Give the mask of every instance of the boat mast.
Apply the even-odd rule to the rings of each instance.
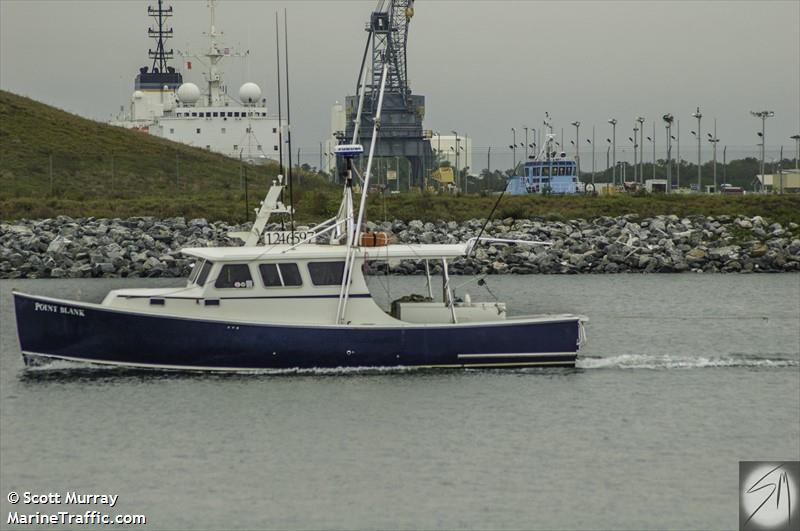
[[[337,324],[343,324],[344,320],[351,282],[352,272],[355,261],[355,249],[359,244],[361,229],[367,200],[371,171],[378,134],[388,71],[388,64],[384,62],[377,108],[376,109],[368,159],[363,185],[358,217],[354,228],[348,236],[346,257],[343,274],[336,320]]]

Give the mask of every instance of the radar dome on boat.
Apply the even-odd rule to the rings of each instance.
[[[260,87],[256,84],[251,82],[247,82],[240,87],[239,93],[240,99],[243,103],[248,104],[254,104],[258,102],[261,97],[261,91]]]
[[[133,99],[139,100],[143,98],[144,97],[144,93],[141,91],[137,90],[132,94]]]
[[[200,91],[197,85],[190,83],[185,83],[180,86],[177,91],[177,96],[180,101],[184,103],[192,104],[196,102],[200,97]]]

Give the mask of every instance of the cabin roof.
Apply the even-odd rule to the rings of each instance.
[[[345,257],[347,247],[343,245],[328,245],[306,244],[299,245],[293,248],[288,244],[279,245],[250,247],[221,247],[187,248],[181,250],[182,254],[212,261],[251,261],[332,259]],[[395,259],[428,259],[455,258],[466,255],[467,243],[458,244],[396,244],[378,247],[360,247],[356,249],[356,257],[374,260]]]

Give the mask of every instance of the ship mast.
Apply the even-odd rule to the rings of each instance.
[[[224,56],[223,52],[219,48],[217,41],[217,37],[221,37],[224,32],[217,32],[215,20],[215,16],[216,0],[208,0],[208,7],[210,11],[210,26],[208,34],[210,43],[206,56],[209,60],[207,77],[208,89],[209,106],[222,105],[221,76],[217,66]]]
[[[195,59],[208,68],[205,74],[207,86],[207,106],[223,106],[226,96],[222,81],[222,74],[218,64],[226,57],[245,57],[249,56],[249,50],[244,52],[235,52],[232,48],[222,46],[218,39],[223,36],[224,32],[217,30],[215,9],[217,0],[208,0],[207,4],[210,14],[210,23],[208,32],[209,44],[206,53],[199,55],[188,52],[180,55]]]
[[[153,59],[152,72],[166,73],[168,68],[167,64],[167,60],[173,58],[173,49],[166,50],[165,41],[173,37],[173,29],[166,27],[167,21],[166,19],[173,16],[173,10],[172,6],[165,8],[163,6],[163,0],[158,0],[157,7],[148,6],[148,14],[154,18],[157,28],[148,28],[148,33],[150,37],[156,40],[156,50],[149,49],[149,58]]]

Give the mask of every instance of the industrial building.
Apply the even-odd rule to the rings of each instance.
[[[794,169],[786,170],[776,174],[757,174],[753,183],[756,191],[764,193],[800,193],[800,171]]]

